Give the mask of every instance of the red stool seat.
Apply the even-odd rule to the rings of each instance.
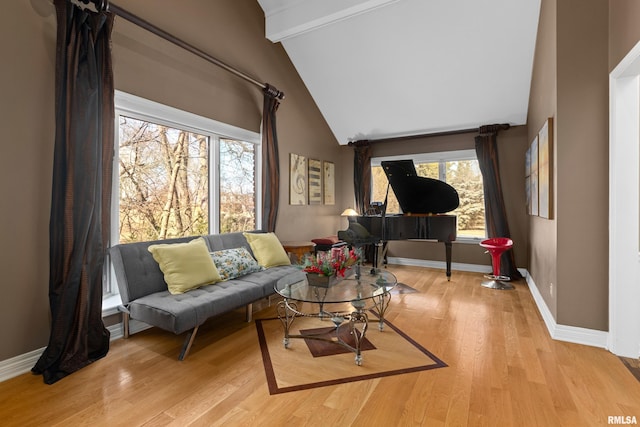
[[[484,276],[490,280],[482,282],[482,286],[494,289],[515,289],[512,285],[504,282],[511,280],[509,276],[500,276],[500,269],[501,255],[513,246],[513,242],[510,238],[500,237],[495,237],[484,240],[480,242],[480,246],[486,249],[488,253],[490,253],[492,260],[493,274]]]

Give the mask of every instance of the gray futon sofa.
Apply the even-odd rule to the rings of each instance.
[[[226,281],[204,286],[179,294],[170,294],[159,265],[148,250],[150,245],[165,243],[184,243],[193,240],[196,236],[158,241],[154,241],[120,244],[109,249],[109,251],[123,305],[118,308],[123,314],[123,330],[125,339],[129,337],[129,319],[135,319],[156,327],[178,334],[188,332],[178,359],[183,360],[187,355],[199,327],[209,318],[246,306],[247,312],[247,321],[251,321],[252,303],[274,293],[274,285],[278,280],[287,277],[293,281],[305,276],[297,266],[285,265],[268,268]],[[242,232],[202,236],[211,252],[220,250],[244,247],[252,254],[251,248]]]

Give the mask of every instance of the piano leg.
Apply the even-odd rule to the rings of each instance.
[[[446,272],[447,280],[450,281],[451,277],[451,270],[452,248],[452,243],[451,241],[447,241],[443,243],[445,244],[446,259]]]

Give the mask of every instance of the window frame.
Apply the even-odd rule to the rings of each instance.
[[[261,134],[221,122],[124,92],[116,90],[114,98],[115,109],[114,126],[114,148],[111,211],[110,247],[119,243],[119,118],[124,115],[132,118],[151,122],[195,133],[209,138],[209,234],[219,233],[220,227],[220,215],[219,211],[220,199],[220,187],[219,146],[221,138],[241,141],[254,144],[255,148],[254,156],[255,228],[260,230],[262,226],[262,197],[260,189],[262,188],[262,165]],[[106,278],[108,291],[103,294],[104,299],[119,295],[114,276],[110,268]]]
[[[399,155],[371,157],[371,167],[381,167],[381,162],[386,161],[403,160],[411,157],[415,164],[422,163],[439,163],[439,179],[446,182],[446,163],[454,161],[477,160],[477,155],[475,149],[462,149],[464,150],[445,151],[422,153],[416,153]],[[464,243],[477,244],[487,237],[485,226],[485,237],[457,236],[456,242]],[[373,182],[370,191],[373,192]],[[486,212],[485,214],[485,225],[486,223]]]

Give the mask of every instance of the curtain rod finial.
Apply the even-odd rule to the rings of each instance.
[[[265,83],[264,86],[263,92],[267,95],[274,98],[281,100],[285,99],[285,95],[284,93],[268,83]]]
[[[507,130],[511,127],[509,123],[505,123],[503,124],[498,124],[486,125],[480,126],[478,130],[479,134],[483,135],[484,134],[491,134],[496,133],[496,134],[501,130]]]

